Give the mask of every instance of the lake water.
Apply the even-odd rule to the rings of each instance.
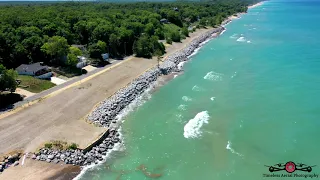
[[[87,180],[148,180],[158,177],[162,180],[251,180],[264,179],[263,174],[270,173],[265,165],[271,165],[292,161],[309,165],[319,165],[314,167],[312,173],[320,174],[320,142],[315,138],[320,137],[320,22],[320,1],[307,1],[271,0],[251,10],[240,19],[234,21],[226,27],[227,31],[221,36],[209,42],[184,66],[185,72],[152,94],[151,98],[125,117],[121,130],[124,140],[124,145],[119,151],[113,152],[107,162],[87,171],[80,179]]]

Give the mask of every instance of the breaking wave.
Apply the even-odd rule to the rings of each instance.
[[[208,113],[208,111],[203,111],[199,113],[184,126],[184,134],[183,134],[185,138],[195,138],[201,136],[202,133],[200,129],[203,125],[204,124],[208,124],[208,121],[210,117]]]
[[[215,97],[211,97],[210,100],[213,101],[215,100]]]
[[[223,74],[214,72],[215,71],[211,71],[207,73],[204,77],[204,79],[214,81],[221,81],[222,79]]]
[[[232,150],[231,143],[229,140],[227,145],[226,148],[226,149],[230,150],[233,154],[237,154],[239,156],[243,156],[243,155],[237,152],[233,149]]]

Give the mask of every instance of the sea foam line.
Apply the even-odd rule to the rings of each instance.
[[[199,113],[184,126],[184,134],[183,134],[185,138],[196,138],[200,136],[201,136],[202,133],[200,129],[203,125],[204,124],[208,124],[208,121],[210,117],[208,113],[208,111],[203,111]]]
[[[233,149],[232,150],[231,143],[229,140],[227,145],[226,148],[226,149],[230,150],[233,154],[237,154],[237,155],[242,157],[243,155],[237,152]]]

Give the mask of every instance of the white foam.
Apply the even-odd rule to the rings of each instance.
[[[115,147],[110,151],[109,150],[105,156],[104,156],[102,161],[100,161],[96,164],[93,163],[93,164],[83,167],[81,171],[73,180],[80,180],[82,176],[86,173],[86,171],[96,168],[101,165],[104,164],[112,152],[117,151],[124,151],[125,146],[124,145],[123,143],[117,143],[113,146]],[[121,138],[121,135],[120,136]]]
[[[230,58],[229,60],[232,61],[234,59]]]
[[[245,42],[246,41],[245,37],[242,36],[236,40],[239,42]]]
[[[192,89],[194,91],[202,91],[203,89],[196,85],[194,85]]]
[[[178,109],[183,111],[186,110],[186,105],[184,104],[182,104],[178,106]]]
[[[179,70],[181,70],[183,66],[186,62],[187,61],[182,61],[184,62],[180,62],[177,66]]]
[[[214,72],[215,71],[211,71],[207,73],[203,78],[207,80],[216,81],[221,81],[222,79],[223,74]]]
[[[179,75],[174,75],[174,79],[175,78]]]
[[[215,100],[215,97],[211,97],[210,100],[213,101]]]
[[[226,148],[226,149],[230,150],[233,154],[237,154],[239,156],[243,156],[243,155],[237,152],[233,149],[232,150],[231,143],[229,140]]]
[[[233,78],[237,75],[237,72],[236,72],[230,77]]]
[[[251,41],[247,41],[247,43],[251,43]]]
[[[138,107],[145,103],[145,102],[151,98],[151,96],[150,91],[156,86],[156,82],[155,82],[151,84],[149,88],[144,91],[139,97],[134,100],[125,108],[117,115],[115,119],[118,119],[117,123],[113,124],[112,128],[113,127],[119,127],[119,131],[118,131],[120,135],[119,138],[122,139],[122,143],[116,143],[113,148],[114,149],[109,150],[105,156],[103,156],[103,160],[98,162],[97,164],[93,164],[86,166],[82,167],[82,168],[81,172],[72,180],[80,180],[82,176],[86,173],[86,171],[96,168],[105,163],[108,158],[112,155],[112,152],[117,151],[124,151],[125,147],[122,132],[121,134],[122,129],[120,125],[124,120],[124,116],[125,118],[129,113],[133,111]]]
[[[192,101],[192,98],[191,98],[187,96],[183,96],[182,99],[182,100],[187,102],[188,101]]]
[[[183,134],[185,138],[196,138],[200,136],[201,136],[202,133],[200,129],[203,125],[204,124],[208,124],[208,121],[210,117],[207,111],[203,111],[199,113],[184,126],[184,134]]]
[[[226,30],[227,29],[223,30],[220,34],[221,36]]]
[[[229,37],[232,39],[236,39],[238,35],[239,34],[233,34],[233,35]]]

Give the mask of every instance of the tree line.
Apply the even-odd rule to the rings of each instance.
[[[247,6],[258,0],[213,0],[215,1],[195,2],[174,2],[154,3],[150,2],[134,3],[98,3],[88,2],[44,3],[4,5],[0,6],[0,64],[9,69],[15,68],[21,64],[26,64],[36,62],[43,62],[47,64],[62,65],[74,65],[77,61],[75,57],[83,53],[70,45],[74,44],[85,45],[91,58],[101,58],[101,53],[109,53],[111,57],[121,57],[133,54],[142,57],[150,57],[156,53],[164,54],[165,50],[165,46],[158,40],[165,40],[169,43],[173,41],[177,42],[188,35],[189,32],[188,27],[196,23],[202,26],[214,26],[218,25],[227,17],[235,13],[247,11]],[[166,28],[166,24],[160,22],[161,19],[166,19],[173,25],[179,28]]]

